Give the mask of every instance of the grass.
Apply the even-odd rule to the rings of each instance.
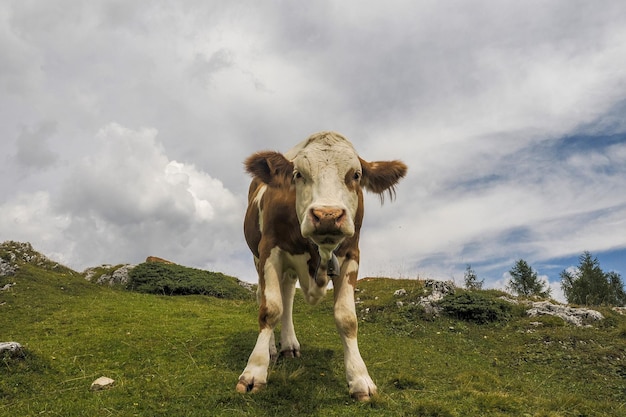
[[[234,387],[256,340],[256,306],[253,300],[237,300],[195,295],[174,297],[139,293],[92,284],[70,269],[23,264],[15,277],[0,277],[0,287],[8,282],[17,282],[10,290],[0,292],[0,341],[19,341],[26,349],[22,358],[0,357],[0,416],[319,416],[375,415],[380,416],[626,416],[626,318],[607,309],[605,323],[593,328],[577,328],[548,317],[530,319],[514,313],[506,319],[483,325],[446,316],[432,319],[407,303],[398,307],[394,291],[403,287],[407,292],[404,301],[414,299],[423,291],[420,281],[373,279],[359,281],[360,349],[381,394],[366,404],[350,400],[345,380],[342,349],[332,318],[332,293],[317,308],[305,305],[301,295],[296,296],[294,319],[302,349],[302,358],[276,361],[271,370],[267,390],[255,395],[237,395]],[[112,389],[90,392],[91,382],[102,375],[116,379]]]

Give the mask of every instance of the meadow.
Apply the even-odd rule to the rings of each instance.
[[[280,359],[272,365],[267,389],[257,394],[237,394],[234,387],[257,338],[257,308],[251,292],[249,298],[231,299],[205,295],[168,296],[142,293],[90,283],[79,273],[58,265],[23,263],[16,275],[0,277],[0,285],[16,282],[10,289],[0,292],[0,341],[17,341],[25,347],[22,356],[0,355],[0,416],[357,416],[626,416],[626,318],[609,309],[600,309],[606,318],[592,327],[575,327],[553,317],[528,318],[520,308],[513,308],[504,316],[482,323],[446,315],[434,318],[410,303],[425,291],[420,281],[377,278],[358,281],[359,337],[361,352],[380,394],[368,403],[357,403],[349,397],[345,380],[341,342],[337,335],[332,314],[332,289],[320,306],[310,308],[297,293],[293,319],[302,348],[302,358]],[[110,389],[90,391],[90,383],[102,375],[116,380]],[[401,307],[393,291],[402,288],[406,290]],[[497,291],[480,291],[483,299],[498,297]]]

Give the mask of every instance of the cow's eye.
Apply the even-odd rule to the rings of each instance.
[[[303,178],[302,174],[298,171],[294,171],[293,176],[294,180],[298,180]]]
[[[356,181],[360,181],[362,175],[361,172],[357,171],[356,171],[353,176],[353,180]]]

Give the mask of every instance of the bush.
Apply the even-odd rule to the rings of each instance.
[[[252,292],[238,284],[238,279],[216,272],[205,271],[173,264],[155,263],[143,263],[138,265],[130,271],[127,288],[131,290],[146,293],[166,295],[183,295],[198,294],[230,299],[250,299]]]
[[[472,292],[465,291],[447,295],[441,300],[439,304],[443,311],[448,315],[461,320],[475,322],[481,324],[508,320],[511,316],[512,308],[511,304],[480,292]]]

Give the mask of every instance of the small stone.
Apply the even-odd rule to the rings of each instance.
[[[91,385],[91,389],[92,391],[101,390],[105,389],[110,388],[115,381],[113,379],[103,376],[94,381]]]
[[[22,351],[22,346],[20,343],[14,342],[0,342],[0,353],[4,353],[7,352],[11,355],[17,355],[21,353]]]

